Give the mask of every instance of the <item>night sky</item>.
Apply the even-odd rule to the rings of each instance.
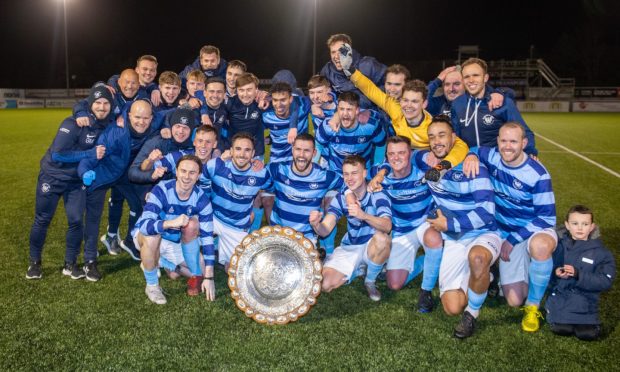
[[[318,0],[317,37],[317,70],[329,59],[325,41],[330,34],[343,32],[352,36],[354,47],[363,55],[372,55],[385,64],[402,63],[411,69],[414,76],[428,81],[438,73],[439,60],[455,60],[458,45],[480,45],[480,57],[487,60],[527,58],[533,45],[534,58],[542,58],[562,77],[576,77],[578,85],[620,86],[620,2],[608,0],[598,1],[478,1],[475,8],[470,1],[451,5],[447,1],[384,0]],[[70,66],[73,87],[87,87],[97,80],[104,80],[126,67],[134,68],[136,58],[142,54],[154,54],[159,60],[159,72],[166,70],[178,71],[195,59],[201,46],[211,44],[219,47],[225,60],[240,59],[247,63],[250,71],[262,78],[270,78],[277,69],[287,68],[293,71],[303,86],[312,72],[313,0],[140,1],[122,0],[67,0]],[[64,38],[62,18],[62,0],[0,0],[0,42],[2,48],[0,88],[63,88],[65,84]]]

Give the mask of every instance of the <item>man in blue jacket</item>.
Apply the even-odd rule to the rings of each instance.
[[[360,99],[360,108],[375,108],[375,105],[356,88],[345,73],[340,63],[340,54],[339,49],[346,43],[352,46],[352,41],[351,37],[345,34],[337,34],[329,36],[327,43],[330,53],[331,61],[325,64],[321,70],[320,75],[325,76],[329,81],[334,92],[340,93],[350,91],[356,92]],[[353,70],[358,69],[377,86],[383,86],[386,72],[386,66],[378,61],[373,57],[365,56],[361,56],[356,50],[352,50],[352,55],[353,61],[351,65]]]
[[[149,187],[129,182],[128,173],[129,166],[147,140],[157,134],[164,116],[159,113],[153,115],[151,103],[146,100],[138,100],[131,105],[128,112],[124,116],[125,128],[115,126],[106,131],[99,140],[108,150],[107,156],[98,163],[91,160],[83,161],[78,170],[81,176],[90,171],[86,178],[82,176],[89,189],[89,194],[100,186],[110,186],[119,193],[120,201],[127,200],[130,209],[127,234],[124,240],[129,242],[131,238],[130,232],[142,210],[143,199]],[[124,242],[118,238],[116,233],[119,228],[122,212],[122,203],[120,208],[116,209],[117,205],[109,204],[108,232],[102,236],[101,240],[112,255],[118,255]],[[85,251],[89,248],[96,249],[95,247],[89,247],[88,216],[87,212],[87,227]],[[98,231],[99,222],[101,211],[99,211],[94,228]],[[92,186],[88,181],[91,176],[96,177],[92,179]],[[133,259],[139,260],[139,256],[132,255]],[[108,187],[102,187],[104,191]]]
[[[183,80],[183,86],[185,86],[186,75],[193,70],[201,70],[207,78],[216,76],[224,79],[226,78],[227,62],[226,60],[220,57],[220,50],[216,47],[211,45],[207,45],[200,48],[199,57],[191,64],[187,65],[179,75]]]
[[[74,279],[79,279],[85,276],[84,272],[77,266],[76,262],[79,252],[83,234],[83,213],[85,205],[85,190],[77,173],[78,164],[82,159],[91,158],[102,159],[105,153],[105,147],[95,145],[99,136],[109,125],[113,125],[112,113],[114,102],[112,95],[103,84],[97,84],[91,90],[88,98],[89,116],[94,120],[91,125],[83,127],[78,126],[75,119],[71,117],[64,119],[51,145],[40,162],[40,166],[35,203],[35,216],[30,235],[30,263],[26,275],[26,279],[40,279],[42,275],[41,257],[46,236],[49,225],[54,216],[59,199],[63,197],[68,224],[68,228],[66,236],[66,244],[65,263],[62,273]]]
[[[481,146],[496,147],[500,127],[505,123],[511,121],[517,122],[522,125],[526,132],[527,146],[524,150],[528,155],[536,156],[535,140],[533,132],[529,128],[522,117],[514,101],[506,96],[502,107],[492,110],[489,106],[491,92],[486,85],[489,78],[486,61],[476,58],[471,58],[462,63],[462,72],[466,93],[460,96],[453,101],[451,109],[451,115],[452,125],[456,134],[471,147]]]

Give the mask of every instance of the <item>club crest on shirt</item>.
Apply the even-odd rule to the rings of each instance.
[[[192,214],[192,207],[190,206],[188,206],[187,211],[188,212],[185,214],[190,215]]]
[[[523,188],[523,186],[521,182],[519,180],[515,179],[512,184],[514,188],[519,190]]]
[[[171,206],[169,209],[168,213],[170,214],[174,213],[174,208]]]
[[[257,111],[253,111],[251,115],[250,114],[251,119],[257,119],[259,115],[259,112]]]
[[[51,188],[49,184],[47,183],[43,183],[41,186],[41,190],[44,194],[45,193],[49,192]]]
[[[313,182],[314,183],[312,183],[308,186],[312,189],[316,189],[320,186],[318,184]]]
[[[256,184],[256,178],[254,177],[249,177],[248,179],[248,183],[251,187],[252,186]]]
[[[365,136],[361,136],[363,137],[358,137],[357,142],[361,144],[361,143],[365,143],[367,139],[366,138]]]
[[[462,180],[464,175],[463,174],[462,172],[454,172],[452,176],[453,180],[456,181],[460,181]]]
[[[495,119],[492,115],[488,114],[487,114],[483,116],[482,120],[483,124],[488,125],[492,125]]]

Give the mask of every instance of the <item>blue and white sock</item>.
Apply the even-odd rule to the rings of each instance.
[[[182,243],[182,251],[184,259],[192,275],[201,275],[200,262],[199,264],[200,256],[200,247],[198,239],[195,239],[190,242],[186,243]]]
[[[365,282],[369,283],[371,282],[375,282],[377,277],[381,272],[383,267],[383,264],[377,264],[373,262],[370,260],[368,260],[367,265],[367,269],[366,273]]]
[[[157,286],[159,283],[159,279],[157,274],[159,270],[157,267],[149,271],[150,270],[143,269],[144,276],[146,280],[146,285]]]
[[[439,274],[443,251],[443,247],[437,248],[430,248],[424,247],[425,250],[424,271],[421,288],[427,291],[432,291],[436,284]]]
[[[467,311],[476,318],[478,317],[481,308],[487,296],[487,291],[480,294],[475,292],[468,288],[467,295],[468,293],[468,304],[465,310]]]
[[[174,272],[177,266],[170,261],[165,258],[160,256],[159,262],[159,266],[169,271]]]
[[[542,261],[536,260],[532,257],[529,267],[529,284],[528,295],[526,305],[534,305],[539,306],[549,282],[553,266],[553,262],[552,258]]]
[[[262,219],[264,214],[264,210],[261,208],[253,208],[254,218],[251,228],[251,232],[252,231],[260,229],[262,223]]]
[[[421,273],[423,272],[425,265],[425,255],[419,255],[414,261],[414,265],[407,278],[406,279],[405,284],[404,282],[403,287],[405,286],[416,277]]]

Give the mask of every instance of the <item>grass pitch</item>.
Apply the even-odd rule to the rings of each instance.
[[[144,280],[138,265],[126,254],[111,258],[101,246],[100,266],[105,278],[99,282],[73,281],[61,275],[66,224],[62,202],[50,228],[43,258],[44,278],[39,281],[26,281],[24,277],[28,262],[28,236],[34,209],[34,194],[40,159],[50,143],[61,120],[69,114],[68,110],[0,110],[0,201],[0,330],[0,370],[136,370],[233,370],[295,370],[300,369],[341,370],[613,370],[618,368],[616,352],[620,349],[620,296],[617,285],[602,297],[601,312],[604,328],[604,340],[590,343],[554,336],[546,324],[535,334],[526,334],[520,330],[521,311],[506,306],[502,300],[488,299],[481,314],[475,336],[465,341],[454,340],[450,334],[458,319],[448,317],[439,309],[428,315],[414,312],[420,278],[401,291],[393,293],[380,283],[385,298],[379,303],[371,303],[359,280],[330,294],[322,294],[313,310],[298,322],[284,326],[264,326],[256,324],[237,309],[229,295],[224,271],[216,272],[217,301],[186,297],[184,282],[162,279],[161,284],[168,294],[168,306],[154,306],[144,295]],[[541,159],[552,175],[560,221],[570,204],[583,203],[593,208],[607,246],[619,257],[620,222],[618,218],[620,179],[538,138]],[[572,114],[528,114],[526,119],[534,131],[618,172],[620,168],[620,114]]]

